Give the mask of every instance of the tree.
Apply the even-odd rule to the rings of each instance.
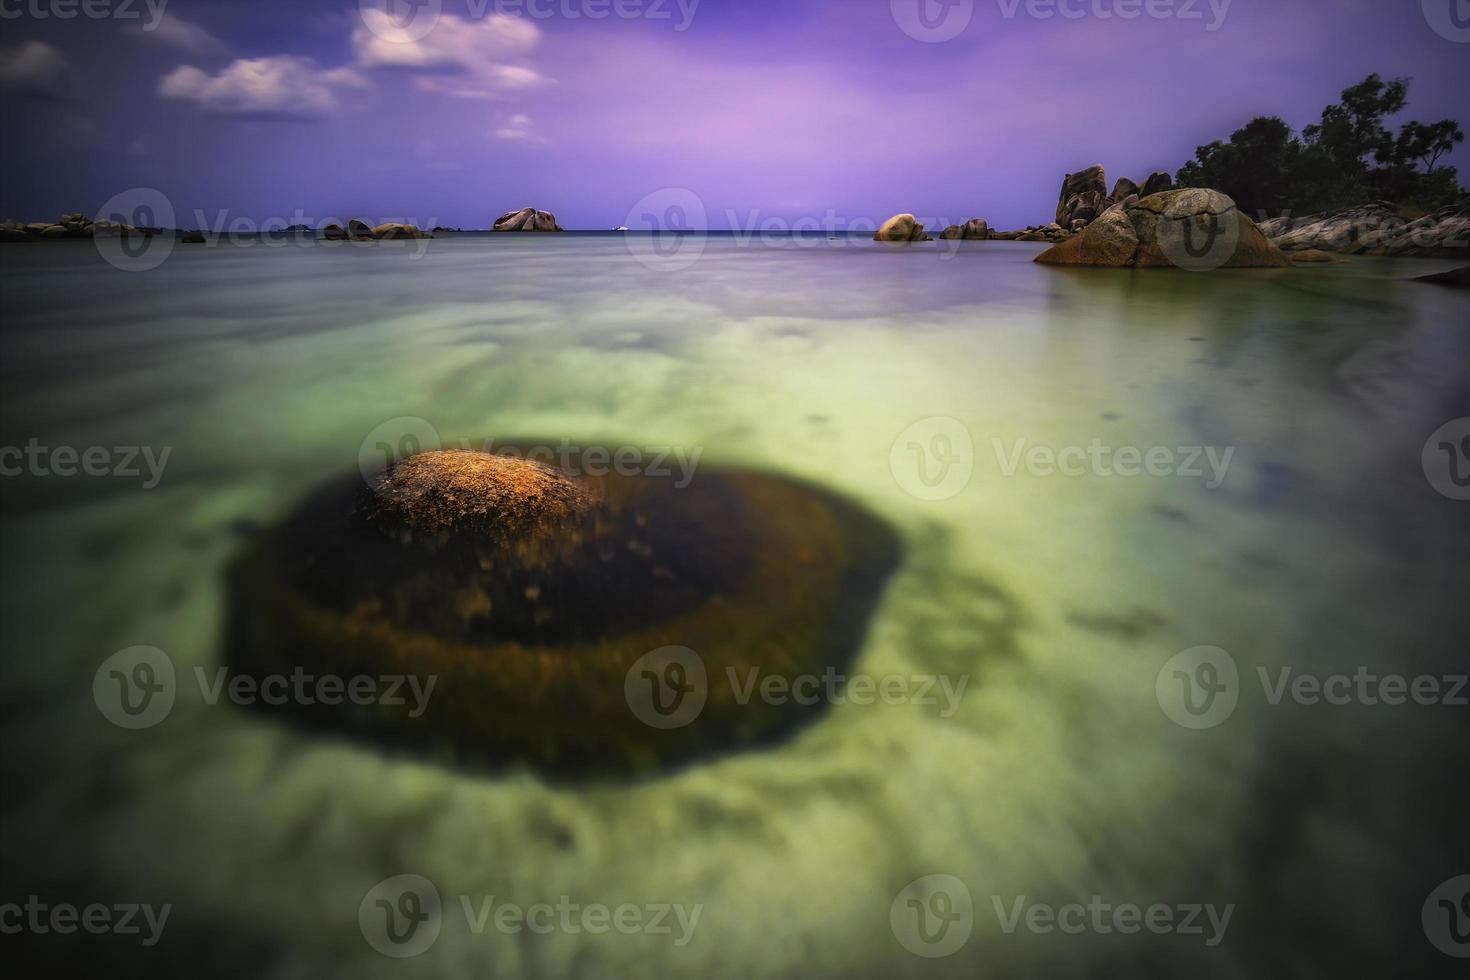
[[[1309,211],[1349,207],[1378,196],[1425,209],[1447,204],[1463,194],[1454,168],[1438,166],[1438,161],[1465,138],[1458,124],[1450,119],[1426,125],[1417,121],[1404,122],[1396,136],[1385,124],[1386,119],[1406,109],[1409,79],[1384,80],[1376,73],[1342,92],[1340,102],[1323,108],[1320,120],[1303,128],[1299,139],[1279,117],[1257,117],[1235,132],[1226,143],[1216,141],[1197,148],[1196,159],[1182,166],[1175,181],[1181,186],[1213,187],[1229,195],[1248,213],[1277,213],[1286,209]]]

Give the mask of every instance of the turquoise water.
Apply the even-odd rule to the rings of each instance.
[[[66,955],[149,970],[237,962],[272,976],[401,976],[405,966],[365,942],[358,915],[365,892],[392,874],[424,875],[444,897],[443,931],[411,967],[426,976],[1330,976],[1436,956],[1419,921],[1430,890],[1460,872],[1462,817],[1445,795],[1464,774],[1463,706],[1271,703],[1257,672],[1464,674],[1467,504],[1437,492],[1420,460],[1432,432],[1470,410],[1470,321],[1463,293],[1408,281],[1447,263],[1362,259],[1343,265],[1202,274],[1042,268],[1030,244],[684,240],[672,258],[616,236],[461,236],[391,245],[181,246],[149,272],[114,269],[88,244],[6,248],[0,255],[0,447],[139,449],[130,475],[66,476],[29,464],[0,481],[5,893],[173,904],[161,942],[66,947]],[[813,481],[852,498],[899,529],[906,551],[852,667],[867,676],[964,678],[958,703],[838,704],[787,743],[632,783],[558,784],[526,771],[487,776],[290,728],[207,698],[189,680],[163,723],[137,732],[108,723],[93,696],[93,675],[113,652],[141,644],[165,650],[183,678],[218,664],[223,570],[248,534],[406,433],[452,446],[529,434],[589,446],[683,449],[685,459],[753,466]],[[1007,932],[995,904],[1089,901],[1233,905],[1231,925],[1216,946],[1190,935]],[[703,909],[687,943],[653,932],[474,932],[459,897],[500,902],[675,903]],[[916,956],[889,915],[910,881],[938,873],[959,879],[973,900],[965,942],[945,957]],[[1238,707],[1212,728],[1176,725],[1166,708],[1170,658],[1203,645],[1225,650],[1239,671]],[[1155,453],[1156,471],[1133,474],[1117,448]]]

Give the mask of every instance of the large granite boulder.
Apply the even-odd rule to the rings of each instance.
[[[951,225],[942,232],[939,237],[948,240],[987,240],[990,236],[990,230],[986,221],[979,218],[972,218],[963,225]]]
[[[565,230],[557,224],[555,216],[551,213],[528,207],[501,215],[493,224],[493,230],[499,232],[561,232]]]
[[[1173,183],[1171,175],[1166,172],[1159,171],[1151,174],[1146,180],[1143,186],[1138,192],[1140,197],[1146,197],[1172,189]]]
[[[1091,221],[1103,211],[1107,193],[1104,168],[1102,164],[1097,164],[1080,172],[1067,174],[1064,179],[1055,218],[1056,224],[1064,228],[1070,228],[1074,220]]]
[[[373,227],[362,219],[354,218],[349,221],[347,230],[352,238],[373,238]]]
[[[1128,177],[1119,177],[1115,183],[1111,192],[1105,200],[1103,209],[1104,211],[1131,196],[1139,195],[1139,186]]]
[[[1179,268],[1200,272],[1220,268],[1265,267],[1289,267],[1290,261],[1226,195],[1207,189],[1189,188],[1142,197],[1131,205],[1110,210],[1076,236],[1058,244],[1035,258],[1038,263],[1060,265]]]
[[[885,221],[875,234],[874,240],[881,242],[916,242],[931,241],[932,237],[926,233],[923,225],[910,213],[900,213]]]

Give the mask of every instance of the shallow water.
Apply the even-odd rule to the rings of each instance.
[[[49,951],[128,971],[231,964],[271,976],[402,976],[404,964],[376,953],[358,926],[364,893],[390,874],[425,875],[445,902],[439,939],[409,966],[423,976],[1326,976],[1459,966],[1428,943],[1419,912],[1436,885],[1463,872],[1464,706],[1272,703],[1258,673],[1463,675],[1470,504],[1437,493],[1420,460],[1430,433],[1470,411],[1470,323],[1464,293],[1408,281],[1446,263],[1361,258],[1345,265],[1203,274],[1039,268],[1031,244],[685,240],[673,259],[616,236],[463,236],[394,245],[183,246],[147,273],[113,269],[87,244],[7,248],[0,255],[0,447],[149,447],[161,474],[63,477],[29,468],[0,482],[5,895],[173,904],[164,939],[149,949],[121,938]],[[587,446],[663,448],[801,477],[846,495],[896,526],[906,550],[852,667],[866,676],[965,678],[958,703],[838,704],[786,743],[635,782],[551,783],[529,771],[489,776],[294,729],[202,696],[192,671],[219,663],[223,570],[251,532],[406,434],[452,446],[531,434]],[[996,908],[1024,901],[1234,905],[1225,936],[1007,931]],[[459,898],[703,907],[691,935],[472,930]],[[108,723],[93,698],[93,675],[111,653],[140,643],[167,651],[183,680],[166,721],[135,732]],[[889,917],[906,884],[933,873],[958,877],[974,904],[969,937],[946,958],[915,956]],[[1238,706],[1213,728],[1171,722],[1159,675],[1179,652],[1221,647],[1239,669]],[[1161,448],[1153,476],[1087,462],[1075,476],[1024,463],[1028,449]]]

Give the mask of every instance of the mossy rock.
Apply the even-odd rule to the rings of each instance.
[[[276,527],[260,532],[230,569],[226,660],[232,672],[258,678],[300,670],[312,676],[407,675],[436,679],[426,710],[411,718],[412,705],[294,705],[278,709],[310,727],[374,738],[387,744],[496,769],[523,763],[554,773],[637,773],[769,743],[817,716],[822,706],[765,703],[758,694],[741,703],[753,669],[758,680],[845,670],[901,551],[894,531],[855,505],[813,485],[754,470],[701,466],[686,487],[673,475],[570,475],[554,467],[499,455],[453,451],[409,457],[366,486],[358,473],[320,488]],[[649,724],[632,703],[638,664],[659,666],[670,647],[692,651],[703,670],[702,708],[685,723],[664,727]],[[523,453],[539,443],[524,442],[501,450]],[[581,457],[573,453],[566,469],[582,473]]]

